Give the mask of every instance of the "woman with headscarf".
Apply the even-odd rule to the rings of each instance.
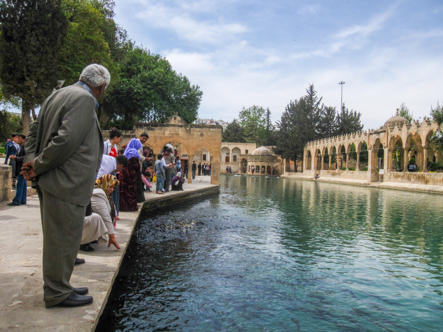
[[[143,183],[141,177],[138,149],[142,148],[141,142],[137,139],[133,137],[127,146],[124,152],[124,156],[126,156],[128,160],[128,167],[121,171],[119,177],[120,183],[119,187],[120,193],[120,211],[137,211],[138,209],[137,202],[145,202],[144,196]]]
[[[108,248],[112,243],[117,249],[121,249],[115,237],[113,223],[115,219],[115,210],[111,195],[115,187],[118,186],[119,182],[113,175],[107,174],[96,180],[95,186],[91,200],[91,212],[86,214],[80,249],[84,251],[95,251],[90,245],[90,242],[98,240],[98,246],[107,241],[105,234],[108,235]]]

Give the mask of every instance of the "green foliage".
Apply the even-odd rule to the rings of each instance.
[[[361,113],[357,113],[356,111],[350,111],[343,106],[340,114],[337,115],[337,126],[336,135],[342,135],[350,133],[355,132],[361,131],[363,129],[363,125],[361,123]]]
[[[352,167],[349,167],[348,170],[350,171],[354,171],[356,170]]]
[[[346,171],[346,167],[341,167],[340,170],[342,171]]]
[[[430,138],[429,147],[431,151],[436,152],[442,152],[443,154],[443,132],[440,130],[436,131],[438,132],[433,133],[431,137]]]
[[[111,41],[112,39],[111,35],[116,32],[112,27],[106,26],[108,22],[101,11],[90,0],[62,0],[62,5],[63,11],[69,23],[65,40],[59,60],[60,76],[59,78],[65,80],[65,85],[69,85],[77,82],[81,71],[88,65],[92,63],[98,63],[106,67],[110,71],[112,84],[115,80],[117,70],[116,66],[111,58],[109,44],[105,37],[106,34]]]
[[[436,108],[432,108],[431,106],[431,115],[433,119],[433,121],[437,122],[440,126],[443,122],[443,106],[441,106],[438,102]]]
[[[223,130],[222,138],[222,142],[234,142],[245,143],[244,134],[243,129],[237,121],[235,118],[232,122],[227,125],[226,129]]]
[[[407,119],[411,125],[413,118],[413,113],[409,111],[409,110],[405,105],[403,102],[401,106],[400,105],[399,115]]]
[[[0,77],[3,92],[6,98],[17,97],[23,99],[23,121],[29,121],[29,110],[44,100],[52,91],[58,78],[57,61],[59,57],[61,48],[67,29],[67,20],[61,9],[59,0],[5,0],[0,3],[0,22],[1,26],[0,47]]]
[[[23,130],[21,118],[19,115],[13,114],[4,110],[0,112],[0,137],[1,141],[4,141],[11,137],[11,134],[17,132],[22,132]]]
[[[362,171],[368,171],[368,167],[365,167],[360,170]]]
[[[265,144],[267,136],[267,123],[265,115],[266,113],[265,108],[255,105],[248,108],[243,107],[243,108],[239,114],[239,123],[244,131],[244,137],[247,143],[255,143],[259,146]]]
[[[428,171],[433,171],[431,172],[439,171],[443,170],[443,162],[433,162],[428,159],[427,161]]]
[[[176,113],[188,123],[192,123],[196,118],[201,99],[203,93],[198,86],[192,85],[186,76],[176,74],[167,60],[158,55],[153,55],[143,49],[135,47],[128,52],[125,59],[121,64],[120,80],[115,84],[110,98],[113,104],[113,112],[107,113],[112,117],[107,126],[118,125],[120,129],[132,129],[135,123],[142,121],[150,122],[154,121],[163,122],[171,116]]]

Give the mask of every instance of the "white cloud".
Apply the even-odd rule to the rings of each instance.
[[[248,29],[242,24],[234,22],[228,22],[222,17],[212,17],[215,15],[208,15],[203,18],[199,15],[202,12],[216,14],[214,7],[210,1],[201,1],[194,3],[178,1],[171,3],[166,3],[159,1],[143,1],[145,9],[137,13],[136,17],[144,21],[148,26],[167,31],[177,35],[181,39],[201,43],[219,44],[224,40],[243,33]]]

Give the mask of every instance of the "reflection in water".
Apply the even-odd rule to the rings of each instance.
[[[146,218],[137,229],[97,331],[168,330],[191,330],[196,331],[223,330],[269,330],[274,331],[315,330],[440,330],[443,302],[443,258],[442,225],[443,207],[440,196],[302,181],[293,181],[273,178],[227,176],[221,178],[222,189],[219,197]]]

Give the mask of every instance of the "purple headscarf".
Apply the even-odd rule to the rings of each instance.
[[[124,152],[124,155],[128,160],[133,157],[137,157],[138,159],[140,158],[138,152],[139,149],[142,148],[142,145],[139,139],[133,138],[129,143],[126,148]]]

